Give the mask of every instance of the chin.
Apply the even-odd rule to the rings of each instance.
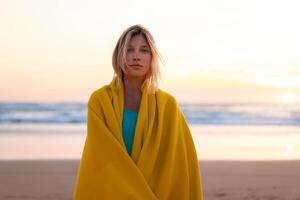
[[[132,74],[133,75],[129,75],[129,77],[138,78],[142,78],[146,76],[144,75]]]
[[[145,77],[146,76],[146,72],[139,72],[133,71],[135,72],[130,72],[125,75],[126,77],[126,75],[130,77],[134,77],[138,78]]]
[[[132,74],[129,75],[128,73],[126,76],[125,74],[125,79],[127,77],[129,79],[140,79],[138,80],[143,79],[147,76],[146,75],[142,75]]]

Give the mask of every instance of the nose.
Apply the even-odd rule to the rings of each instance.
[[[138,52],[134,52],[133,57],[132,57],[134,61],[140,61],[140,56]]]
[[[134,58],[133,56],[133,60],[136,61],[140,61],[140,58],[135,56]]]

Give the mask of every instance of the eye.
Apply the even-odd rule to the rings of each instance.
[[[133,50],[133,48],[129,48],[128,47],[127,52],[132,52]]]
[[[141,49],[142,52],[149,52],[149,50],[147,49]]]

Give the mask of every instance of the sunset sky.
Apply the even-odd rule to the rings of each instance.
[[[132,0],[126,1],[110,1],[98,0],[92,1],[58,0],[0,0],[0,101],[55,101],[86,101],[92,91],[110,82],[113,74],[111,59],[113,49],[121,33],[128,27],[134,24],[141,24],[148,28],[153,35],[165,62],[161,84],[161,88],[173,94],[180,102],[221,103],[258,103],[300,103],[300,0],[256,0],[250,1],[242,0],[176,1],[172,0],[164,1],[155,0],[149,1]]]

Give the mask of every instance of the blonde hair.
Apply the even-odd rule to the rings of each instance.
[[[144,37],[150,48],[151,54],[151,62],[149,70],[147,74],[144,82],[142,86],[142,89],[147,80],[149,83],[148,92],[153,93],[158,89],[158,80],[161,76],[160,72],[159,59],[162,60],[160,55],[158,51],[153,37],[149,31],[143,26],[138,24],[139,25],[134,25],[126,29],[119,38],[112,55],[112,63],[114,71],[114,78],[117,78],[117,87],[119,89],[120,83],[123,79],[123,70],[125,70],[126,64],[126,52],[127,46],[130,40],[133,36],[140,35]]]

